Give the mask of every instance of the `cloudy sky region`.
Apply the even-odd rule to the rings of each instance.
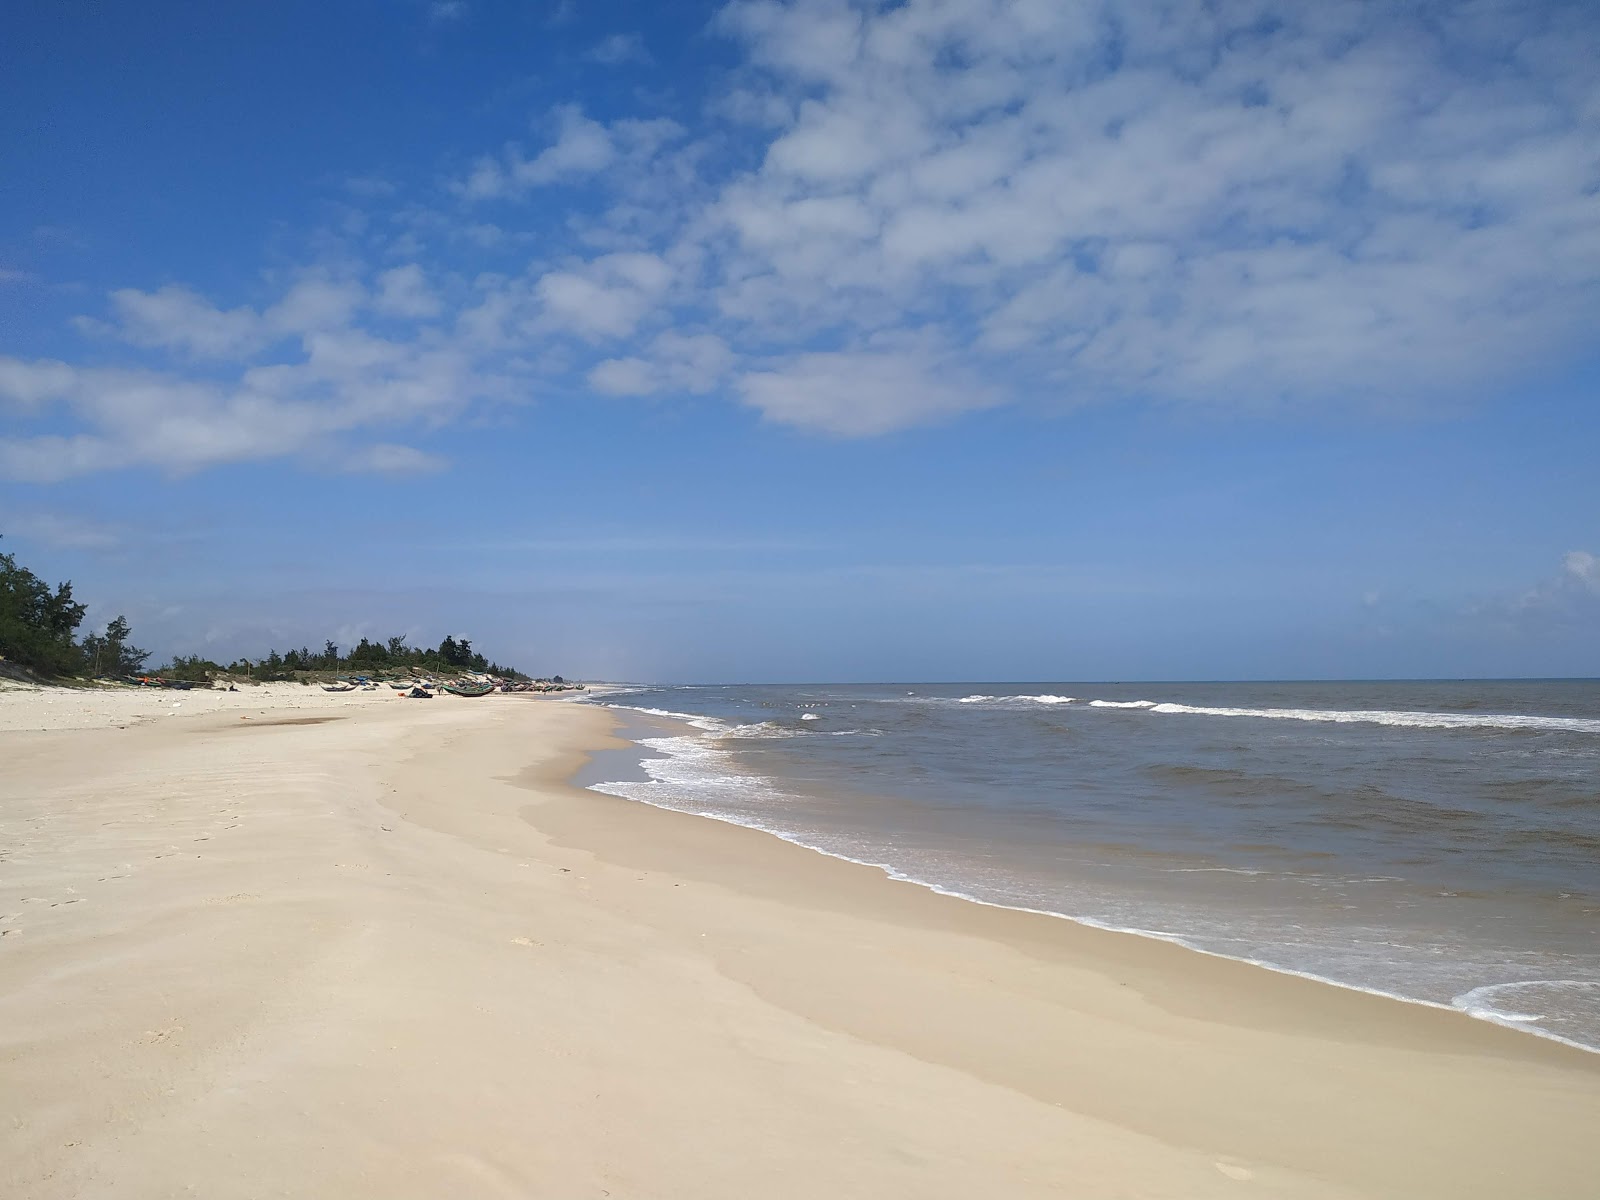
[[[491,656],[574,675],[674,681],[1600,675],[1600,10],[1593,3],[950,0],[688,3],[339,0],[265,5],[15,6],[1,21],[9,64],[0,81],[0,544],[51,578],[71,578],[100,620],[125,610],[144,645],[223,658],[332,637],[467,634]]]

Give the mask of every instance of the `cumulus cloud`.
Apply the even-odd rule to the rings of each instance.
[[[733,0],[712,24],[740,59],[683,124],[654,109],[604,121],[573,101],[534,118],[542,145],[460,148],[476,162],[432,197],[387,195],[387,186],[346,189],[373,210],[364,229],[395,234],[286,281],[272,298],[213,300],[180,283],[119,289],[80,329],[136,349],[138,368],[0,359],[0,404],[49,426],[0,444],[0,469],[14,477],[57,478],[132,461],[172,469],[390,439],[378,429],[448,422],[481,400],[580,384],[609,395],[723,394],[781,425],[842,436],[873,436],[1003,403],[1159,402],[1242,408],[1415,405],[1573,359],[1600,322],[1600,16],[1583,4],[1444,3],[1428,11],[1342,0],[1302,6],[1258,0],[1062,3],[1033,0],[910,0],[893,6],[847,0]],[[624,34],[600,52],[625,63],[634,43]]]
[[[725,188],[717,210],[736,250],[717,295],[723,312],[766,329],[816,330],[936,304],[975,323],[969,353],[1006,361],[1020,390],[1042,378],[1092,393],[1310,402],[1424,393],[1475,382],[1577,344],[1600,310],[1600,166],[1591,151],[1600,105],[1595,75],[1579,71],[1568,38],[1596,46],[1595,27],[1573,8],[1461,7],[1429,30],[1401,11],[1360,4],[1081,6],[991,2],[911,3],[881,10],[846,4],[795,5],[764,1],[729,5],[719,27],[742,42],[773,88],[800,101],[756,170]]]
[[[607,125],[589,118],[577,104],[559,105],[552,115],[557,132],[556,139],[532,158],[525,157],[519,147],[509,147],[501,157],[481,157],[465,177],[451,182],[450,187],[461,198],[472,201],[519,197],[534,189],[560,183],[577,183],[617,166],[630,165],[637,169],[662,146],[685,132],[677,122],[665,118],[623,119]]]
[[[594,367],[588,374],[588,383],[597,391],[612,395],[646,396],[669,392],[708,393],[718,386],[732,365],[734,358],[725,342],[713,334],[689,335],[668,331],[654,338],[643,356],[630,356],[605,360]]]
[[[117,324],[109,327],[100,323],[80,322],[80,327],[108,332],[136,345],[179,349],[198,357],[229,357],[258,350],[269,339],[267,324],[257,311],[243,307],[227,310],[217,309],[197,293],[178,285],[170,285],[149,293],[130,288],[114,290],[110,297]]]
[[[548,272],[538,280],[535,291],[543,307],[544,323],[550,327],[569,330],[592,340],[621,337],[631,333],[664,293],[672,280],[672,268],[655,254],[619,253],[600,257],[576,269]]]
[[[363,431],[401,426],[431,427],[454,418],[476,401],[506,398],[509,385],[492,364],[438,338],[387,338],[350,325],[355,314],[371,307],[414,319],[436,310],[419,272],[398,268],[379,276],[374,304],[364,286],[315,274],[301,277],[265,308],[218,309],[196,294],[176,289],[113,294],[114,319],[100,330],[142,348],[164,350],[175,360],[162,367],[81,367],[58,361],[0,357],[0,402],[36,419],[66,420],[77,427],[74,432],[15,433],[0,440],[0,478],[44,484],[98,471],[139,467],[185,472],[227,463],[315,454]],[[402,459],[385,450],[375,458],[352,458],[353,469],[393,469]],[[190,372],[186,365],[196,357],[207,359],[205,372]]]
[[[913,349],[870,349],[858,351],[815,352],[796,355],[767,369],[746,372],[737,383],[743,400],[777,422],[844,436],[870,436],[941,419],[998,402],[995,393]]]
[[[414,263],[383,272],[378,278],[378,290],[373,306],[381,313],[395,317],[419,319],[436,316],[441,310],[441,302],[428,286],[423,269]]]

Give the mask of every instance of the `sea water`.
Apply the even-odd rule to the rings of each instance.
[[[630,717],[641,748],[626,769],[611,758],[587,780],[596,790],[757,828],[958,896],[1181,941],[1194,948],[1421,1002],[1451,1006],[1531,1032],[1600,1050],[1600,681],[1447,681],[1411,682],[647,687],[609,694],[598,701]]]

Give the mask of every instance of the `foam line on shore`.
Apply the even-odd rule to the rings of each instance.
[[[1526,1022],[1538,1019],[1536,1014],[1506,1014],[1484,1002],[1484,997],[1498,990],[1551,982],[1540,980],[1509,981],[1472,988],[1445,1003],[1340,980],[1253,957],[1215,951],[1172,932],[1109,923],[1090,917],[987,899],[912,875],[888,863],[863,859],[816,844],[791,831],[714,811],[682,808],[652,800],[638,790],[667,783],[650,771],[650,763],[662,758],[645,758],[640,761],[652,783],[599,782],[587,785],[587,789],[675,813],[705,818],[769,835],[796,846],[839,860],[879,870],[893,881],[914,885],[945,896],[988,907],[1066,920],[1081,926],[1165,942],[1208,957],[1243,963],[1279,974],[1412,1005],[1459,1014],[1593,1054],[1600,1054],[1600,1048],[1556,1034]],[[638,706],[606,704],[688,724],[701,732],[724,737],[732,728],[713,718]],[[660,750],[666,759],[688,757],[672,753],[667,743],[695,744],[701,740],[691,733],[677,737],[637,739],[634,744],[644,750]],[[750,775],[749,781],[764,800],[784,795],[763,777]]]

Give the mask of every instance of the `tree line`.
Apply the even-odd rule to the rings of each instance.
[[[522,679],[529,678],[517,669],[490,661],[480,652],[474,651],[470,640],[447,635],[436,649],[411,646],[402,635],[398,635],[383,641],[373,641],[364,637],[344,654],[333,640],[326,641],[320,653],[306,647],[281,653],[273,649],[263,658],[253,660],[241,659],[221,669],[207,663],[211,668],[260,679],[286,679],[307,671],[333,671],[356,674],[374,674],[409,670],[415,668],[441,673],[468,671]]]
[[[0,554],[0,657],[47,676],[126,678],[143,674],[150,652],[132,645],[130,623],[120,614],[101,631],[77,636],[88,607],[74,600],[70,580],[52,587],[9,554]],[[437,648],[411,647],[402,635],[375,642],[364,637],[345,653],[330,639],[319,653],[305,647],[280,653],[274,649],[261,659],[241,659],[224,666],[196,655],[178,656],[152,673],[171,679],[201,681],[215,674],[229,673],[261,680],[290,680],[308,672],[372,674],[418,668],[435,672],[472,671],[520,679],[529,678],[519,670],[489,661],[465,638],[446,636]]]

